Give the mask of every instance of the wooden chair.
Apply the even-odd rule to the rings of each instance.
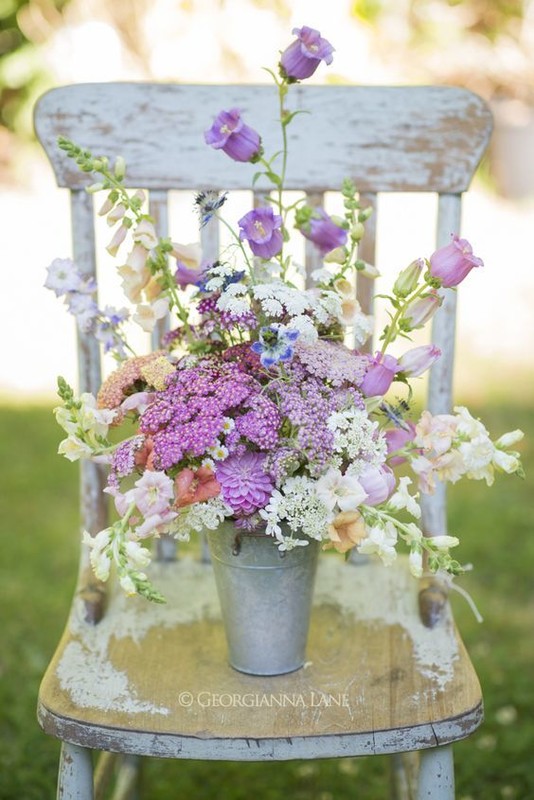
[[[421,752],[417,798],[453,798],[454,788],[451,743],[468,736],[482,721],[482,698],[477,678],[451,618],[443,587],[435,582],[421,586],[410,577],[403,559],[390,569],[371,563],[360,565],[325,556],[320,562],[307,665],[293,674],[271,678],[250,677],[233,671],[228,665],[210,565],[176,557],[166,544],[152,576],[169,600],[165,607],[125,598],[111,586],[106,590],[93,579],[82,552],[79,583],[66,631],[41,686],[38,715],[43,730],[63,741],[58,794],[64,800],[101,798],[112,752],[127,756],[115,797],[127,797],[134,786],[134,756],[263,761]],[[381,88],[296,86],[292,89],[291,108],[308,108],[313,114],[298,116],[289,129],[291,150],[287,188],[304,190],[317,204],[325,191],[338,190],[344,177],[353,177],[366,203],[376,208],[377,192],[438,192],[437,246],[447,243],[450,233],[459,230],[461,196],[469,184],[489,137],[492,117],[481,99],[465,90],[442,87]],[[239,106],[250,123],[264,134],[267,152],[277,149],[270,139],[277,112],[275,90],[264,86],[185,86],[124,83],[67,86],[47,93],[37,105],[35,119],[37,134],[53,166],[58,185],[72,191],[73,257],[85,273],[95,272],[93,200],[84,190],[86,179],[56,146],[57,135],[65,135],[97,154],[124,155],[128,166],[128,185],[149,189],[151,210],[161,235],[167,235],[167,190],[249,189],[254,166],[237,164],[204,146],[201,134],[219,109]],[[451,291],[433,324],[433,338],[444,353],[430,375],[429,407],[434,414],[450,410],[456,297]],[[81,476],[82,528],[95,532],[106,526],[99,467],[84,463]],[[99,353],[94,341],[79,337],[80,391],[97,391],[100,379]],[[424,528],[428,534],[446,532],[445,495],[443,487],[424,504]],[[376,214],[371,217],[360,252],[362,259],[374,262]],[[361,277],[357,294],[364,309],[371,310],[372,283]],[[204,252],[212,255],[217,249],[217,229],[204,229]],[[96,770],[93,790],[92,750],[106,751]],[[308,268],[316,266],[313,248],[306,248]]]

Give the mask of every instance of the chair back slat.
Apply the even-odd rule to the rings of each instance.
[[[466,189],[488,141],[492,118],[486,103],[466,90],[448,87],[332,87],[295,85],[288,102],[292,110],[301,109],[311,112],[295,117],[288,131],[291,156],[288,166],[286,188],[306,191],[337,190],[346,176],[352,178],[361,191],[415,191],[460,192]],[[192,86],[159,84],[111,83],[107,84],[79,84],[51,90],[41,98],[36,108],[35,127],[39,138],[50,159],[59,185],[72,188],[85,186],[88,180],[56,146],[57,136],[64,135],[97,154],[123,154],[127,163],[128,185],[150,189],[249,189],[256,164],[237,165],[204,145],[202,134],[219,110],[238,106],[249,124],[263,134],[266,153],[280,150],[279,133],[272,121],[278,117],[278,99],[271,86]]]
[[[163,190],[151,190],[149,197],[149,211],[154,220],[154,224],[157,235],[161,238],[166,238],[169,234],[168,192]],[[168,315],[162,319],[158,320],[151,335],[151,341],[152,349],[158,349],[161,345],[162,336],[170,329],[170,320]]]
[[[358,258],[374,266],[376,261],[376,240],[378,216],[377,197],[376,193],[361,193],[360,198],[361,208],[371,207],[372,213],[365,223],[365,234],[359,245],[358,252]],[[374,296],[376,289],[374,280],[363,275],[357,274],[356,295],[364,314],[372,315],[374,311]],[[373,352],[374,342],[371,336],[362,349],[366,352]]]

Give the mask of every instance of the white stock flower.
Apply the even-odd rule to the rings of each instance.
[[[518,457],[499,449],[496,449],[493,456],[493,463],[501,470],[508,474],[512,474],[516,472],[521,464]]]
[[[92,448],[87,444],[71,433],[67,438],[61,441],[58,447],[58,454],[65,456],[69,461],[73,462],[83,458],[88,458],[92,453]]]
[[[88,546],[90,551],[89,554],[90,562],[96,577],[100,580],[105,581],[109,578],[111,559],[107,552],[106,552],[111,542],[111,538],[112,528],[107,528],[102,530],[93,537],[86,531],[83,532],[82,542]]]
[[[495,452],[495,447],[487,435],[481,433],[470,441],[462,443],[458,449],[463,459],[465,467],[466,474],[468,478],[478,480],[485,479],[488,486],[494,482],[494,477],[493,460]]]
[[[483,435],[488,436],[488,431],[487,430],[480,420],[474,418],[470,413],[466,407],[460,406],[455,406],[454,410],[456,414],[457,422],[457,432],[467,436],[471,439]]]
[[[356,477],[348,475],[344,475],[337,469],[331,468],[316,482],[316,493],[325,506],[332,512],[337,505],[341,511],[352,511],[365,501],[367,494]]]
[[[130,540],[125,543],[125,551],[128,561],[129,566],[135,569],[147,567],[151,560],[151,555],[149,550],[138,543],[137,541]]]
[[[377,525],[367,528],[367,536],[357,547],[358,553],[371,555],[375,554],[379,556],[383,563],[387,566],[391,565],[396,558],[397,554],[395,547],[397,542],[397,531],[394,525],[390,522],[386,522],[383,527]]]
[[[75,413],[64,406],[58,406],[52,410],[58,423],[68,434],[74,434],[79,426]]]
[[[400,477],[397,489],[393,495],[388,499],[388,505],[392,508],[396,510],[406,509],[412,517],[419,519],[421,515],[421,509],[414,496],[410,495],[407,487],[413,483],[409,477]]]
[[[136,594],[136,587],[130,575],[124,572],[119,578],[120,585],[122,589],[123,589],[127,596],[132,596]]]
[[[495,443],[497,448],[509,448],[523,439],[524,435],[523,431],[519,429],[503,434]]]
[[[428,537],[431,542],[432,542],[433,546],[439,550],[446,550],[453,547],[457,546],[459,543],[459,538],[448,535],[437,535],[435,536]]]

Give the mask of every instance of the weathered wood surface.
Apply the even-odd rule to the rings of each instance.
[[[482,99],[466,90],[449,87],[321,87],[299,86],[292,88],[288,102],[292,110],[303,108],[310,112],[296,117],[289,128],[290,156],[286,187],[314,191],[339,188],[344,177],[352,177],[361,191],[412,191],[463,192],[468,186],[490,136],[492,115]],[[280,150],[279,134],[273,122],[278,116],[277,95],[273,87],[245,85],[221,86],[119,83],[81,84],[53,89],[42,97],[35,110],[36,132],[51,160],[59,186],[80,187],[88,181],[55,145],[58,135],[66,136],[97,154],[123,155],[127,161],[129,185],[152,189],[249,188],[256,166],[236,163],[203,144],[203,134],[221,108],[239,107],[248,123],[263,135],[267,153]]]
[[[303,758],[397,752],[445,744],[467,736],[481,721],[481,694],[476,676],[449,614],[431,631],[418,620],[417,582],[412,579],[402,558],[391,570],[374,563],[356,567],[329,555],[320,564],[308,651],[309,662],[298,672],[270,679],[239,674],[226,665],[226,648],[211,568],[188,560],[155,566],[153,578],[170,600],[167,606],[156,606],[116,593],[105,617],[97,627],[86,624],[75,605],[71,622],[41,687],[39,717],[46,732],[87,747],[172,757],[251,760]]]

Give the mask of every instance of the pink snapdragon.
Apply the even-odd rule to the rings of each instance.
[[[434,252],[430,258],[430,272],[433,277],[439,279],[443,287],[448,288],[454,287],[461,283],[473,268],[483,266],[483,260],[473,254],[472,247],[468,241],[460,238],[457,234],[452,234],[452,240],[450,244],[440,248]]]

